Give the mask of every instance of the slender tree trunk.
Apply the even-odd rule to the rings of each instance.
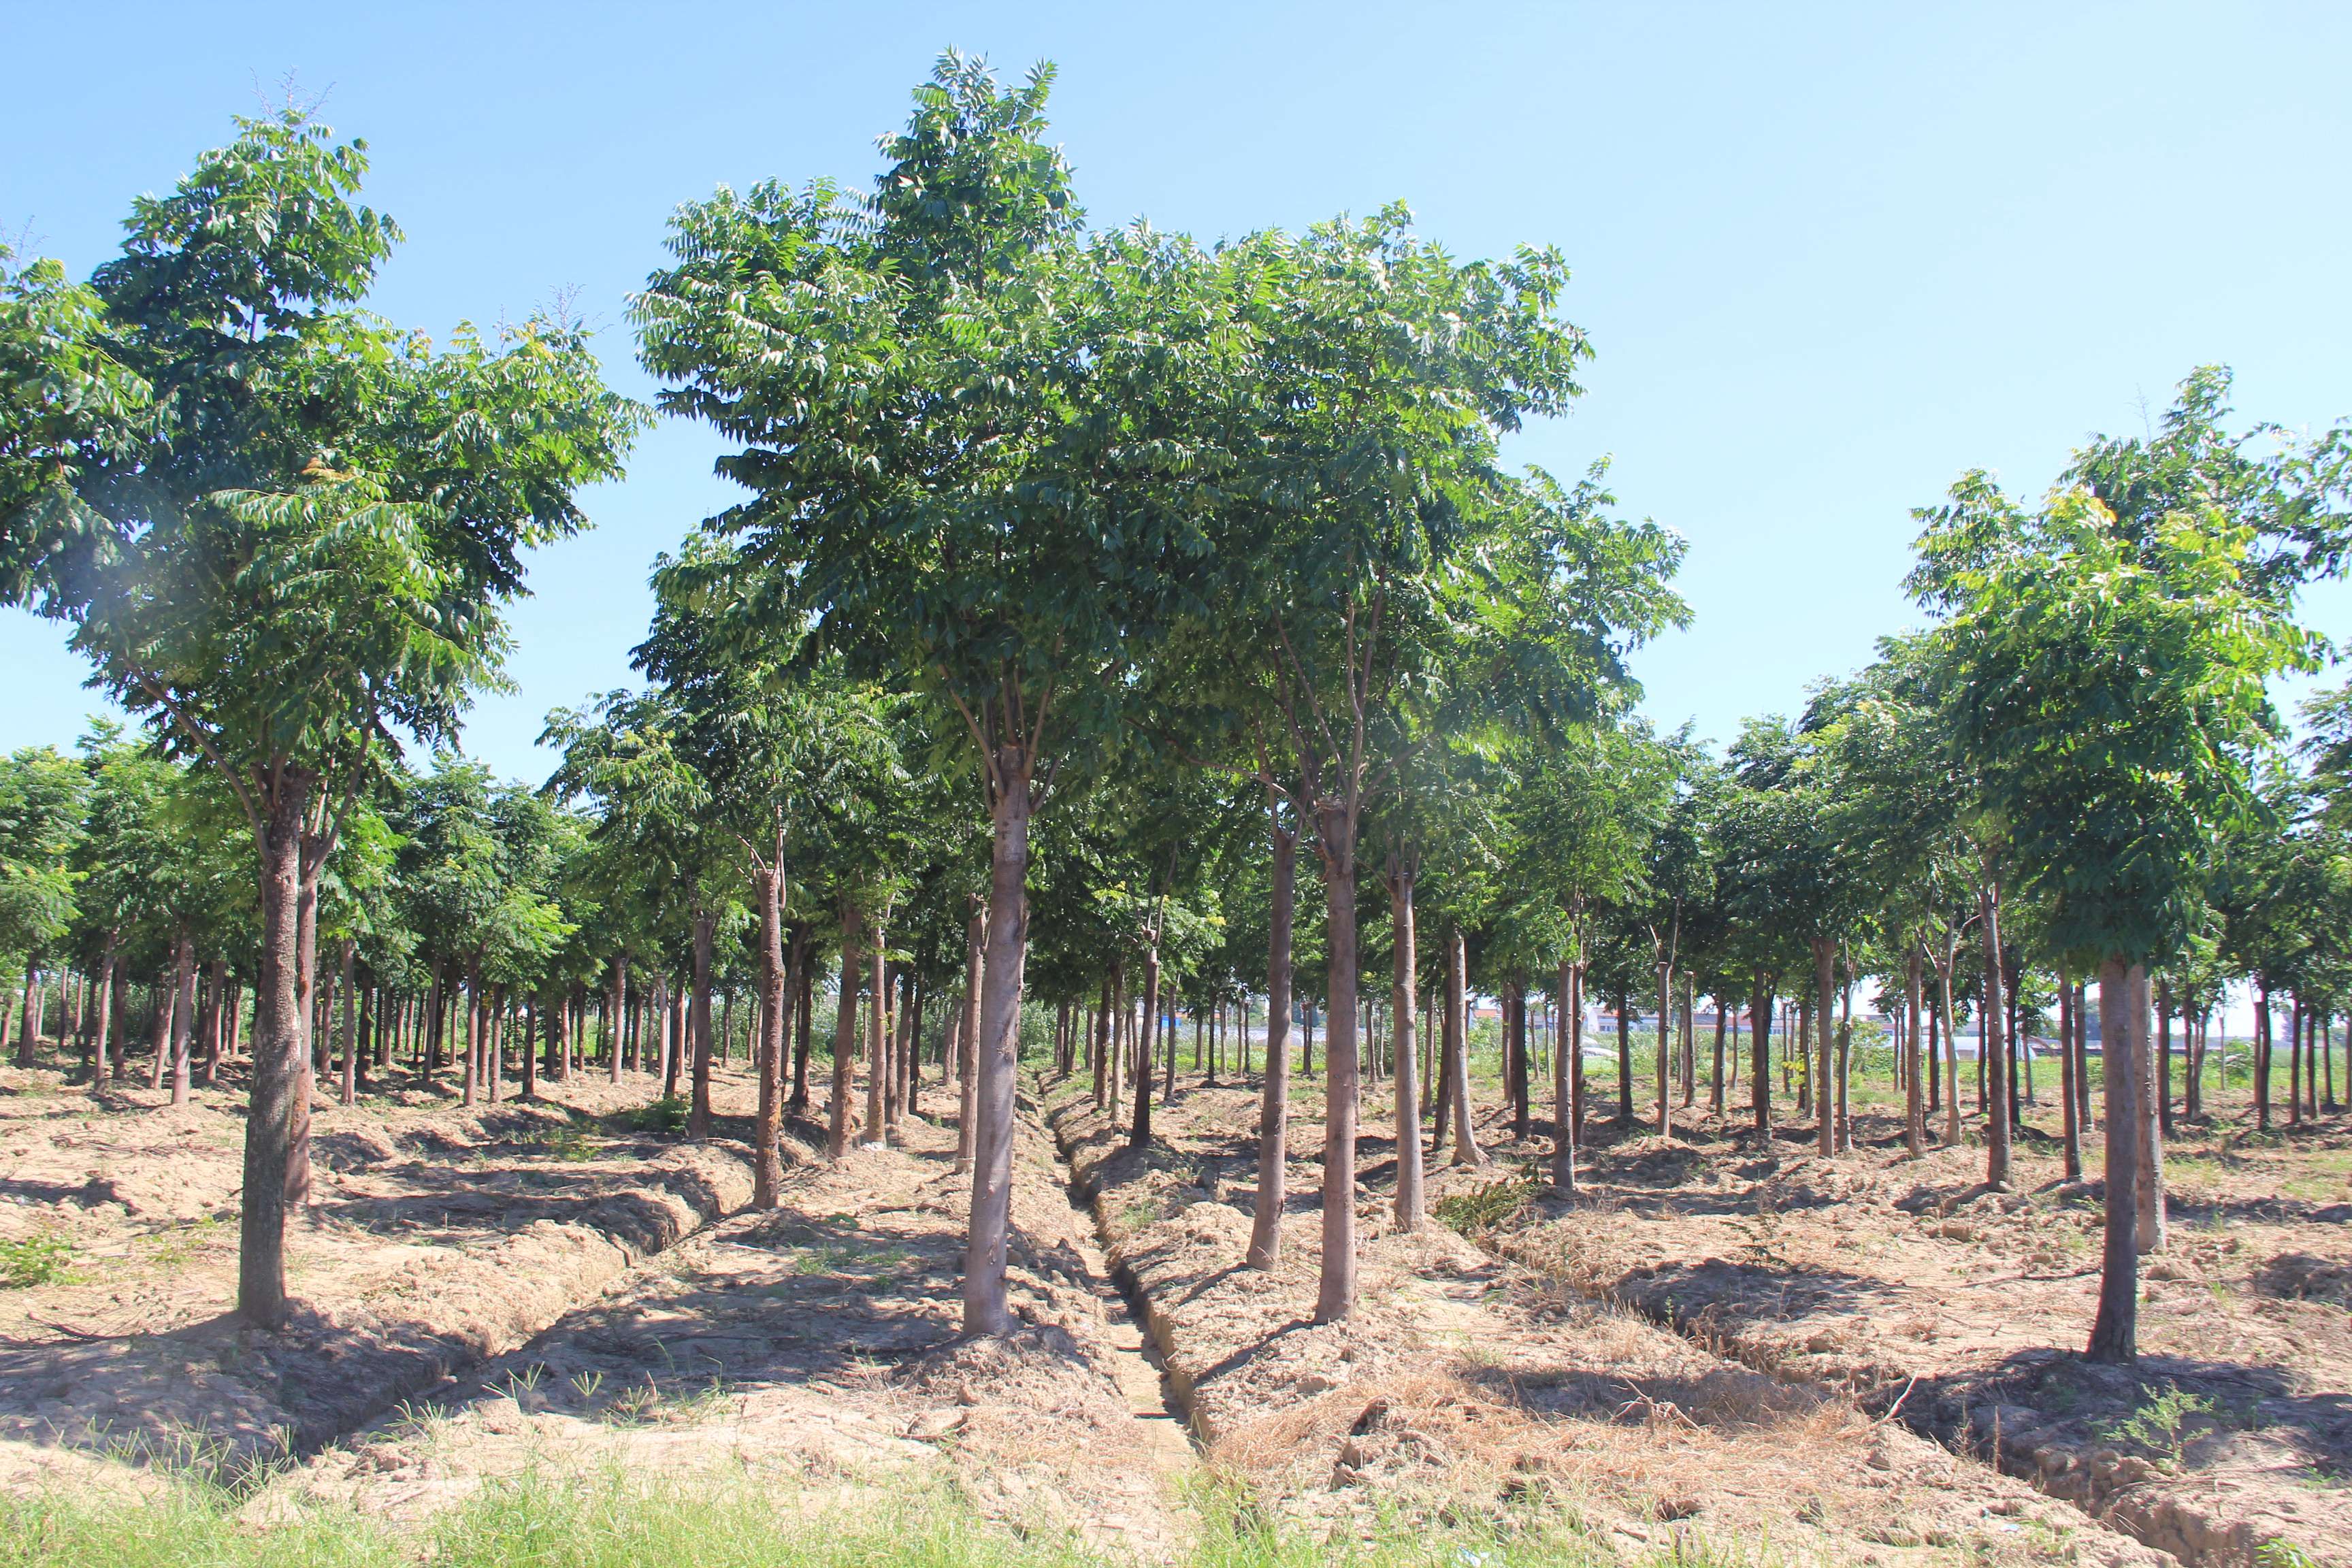
[[[1393,969],[1391,1006],[1397,1159],[1395,1213],[1399,1229],[1409,1233],[1420,1230],[1424,1220],[1423,1160],[1412,1011],[1417,960],[1414,921],[1415,872],[1409,864],[1394,868],[1391,882]]]
[[[1834,1000],[1834,963],[1836,946],[1834,940],[1816,937],[1811,942],[1815,970],[1814,1016],[1818,1036],[1818,1065],[1814,1096],[1819,1121],[1817,1151],[1824,1157],[1835,1155],[1836,1110],[1835,1106],[1832,1014]]]
[[[782,834],[778,831],[774,862],[758,867],[753,879],[760,909],[759,1042],[754,1056],[759,1084],[754,1138],[754,1208],[773,1209],[779,1202],[782,1068],[784,1040],[786,994],[782,910]]]
[[[873,957],[868,984],[869,1001],[866,1022],[867,1051],[866,1116],[866,1142],[881,1146],[888,1142],[888,1084],[890,1070],[888,1049],[891,1018],[890,975],[884,919],[877,916],[871,924]]]
[[[2266,978],[2257,973],[2255,980],[2257,999],[2252,1046],[2252,1088],[2258,1131],[2268,1131],[2271,1121],[2270,1099],[2272,1010],[2270,992]]]
[[[1725,1111],[1727,1022],[1730,1006],[1727,997],[1718,993],[1714,998],[1717,1004],[1710,1082],[1709,1110],[1719,1119]]]
[[[1753,977],[1749,1011],[1751,1036],[1750,1094],[1755,1130],[1760,1138],[1769,1141],[1770,1129],[1770,1036],[1776,1004],[1771,979],[1759,970]]]
[[[191,1097],[190,1050],[195,1005],[192,936],[184,926],[178,932],[175,943],[172,986],[173,999],[170,1042],[172,1103],[175,1106],[186,1106]]]
[[[608,1075],[610,1082],[617,1084],[621,1081],[623,1062],[623,1037],[626,1011],[626,964],[625,956],[616,953],[612,962],[612,974],[606,1012],[605,1031],[608,1057]]]
[[[1555,1126],[1552,1184],[1562,1194],[1576,1192],[1579,1130],[1576,1123],[1574,1065],[1580,1051],[1580,999],[1578,995],[1578,968],[1572,959],[1563,959],[1558,968],[1557,987],[1561,1002],[1561,1041],[1553,1060],[1553,1098]]]
[[[35,1065],[42,1003],[37,957],[27,957],[21,999],[21,1018],[18,1043],[17,1066],[21,1068],[32,1068]]]
[[[1509,980],[1505,998],[1506,1062],[1507,1089],[1512,1111],[1513,1139],[1524,1142],[1530,1133],[1529,1055],[1527,1016],[1527,985],[1524,978],[1515,974]]]
[[[688,1121],[688,1137],[706,1141],[712,1133],[711,1080],[712,1058],[710,987],[717,911],[702,908],[698,895],[691,923],[691,984],[688,1029],[692,1052],[690,1101]]]
[[[2067,965],[2062,958],[2058,965],[2059,1023],[2061,1037],[2063,1171],[2067,1181],[2080,1181],[2083,1171],[2076,1085],[2077,1066],[2073,1043],[2074,1021],[2074,989]]]
[[[1924,1086],[1919,1067],[1923,1005],[1922,958],[1916,942],[1908,945],[1906,966],[1906,1037],[1910,1066],[1906,1077],[1906,1145],[1907,1153],[1915,1159],[1923,1155],[1926,1135]]]
[[[1633,1073],[1631,1038],[1630,988],[1621,990],[1616,997],[1617,1076],[1618,1121],[1629,1133],[1634,1124],[1632,1093]]]
[[[1025,878],[1029,859],[1030,786],[1027,767],[998,762],[999,784],[992,811],[992,874],[977,1093],[975,1157],[964,1290],[964,1331],[969,1335],[1001,1335],[1012,1328],[1005,1291],[1020,1005],[1027,928]]]
[[[262,938],[258,966],[252,1080],[248,1100],[240,1218],[238,1312],[249,1322],[270,1331],[283,1327],[287,1315],[284,1258],[285,1187],[293,1094],[303,1045],[297,985],[300,832],[310,781],[288,775],[273,794],[258,838]]]
[[[1146,947],[1142,1024],[1134,1062],[1134,1103],[1129,1146],[1142,1149],[1150,1143],[1151,1104],[1157,1037],[1160,1028],[1161,967],[1156,939]]]
[[[960,1080],[960,1110],[955,1171],[969,1174],[974,1163],[978,1047],[985,962],[986,905],[976,900],[967,924],[966,982],[962,1001],[958,1068]]]
[[[2162,1254],[2167,1245],[2162,1135],[2149,1026],[2151,991],[2145,965],[2134,965],[2127,978],[2127,994],[2130,1000],[2128,1044],[2132,1058],[2133,1113],[2138,1123],[2134,1140],[2135,1167],[2135,1237],[2137,1252],[2141,1256]]]
[[[303,835],[298,860],[297,950],[297,1022],[301,1042],[295,1057],[295,1082],[290,1110],[284,1198],[288,1208],[297,1210],[307,1205],[312,1194],[310,1134],[315,1079],[315,1049],[312,1036],[317,965],[317,930],[320,865],[316,858],[317,845],[311,834]]]
[[[1979,1061],[1987,1087],[1987,1185],[2003,1191],[2010,1185],[2011,1160],[2011,1124],[2000,1029],[2004,1016],[1998,899],[1988,853],[1979,888],[1979,913],[1984,957],[1984,993],[1980,1005],[1981,1025]]]
[[[1470,1014],[1468,994],[1466,939],[1458,927],[1451,927],[1447,939],[1446,987],[1448,1099],[1452,1108],[1454,1152],[1451,1163],[1457,1167],[1482,1168],[1490,1162],[1477,1142],[1468,1081]]]
[[[110,1033],[119,1010],[116,994],[119,985],[119,949],[120,928],[110,928],[107,933],[96,990],[96,1013],[89,1086],[94,1094],[108,1079],[110,1066]]]
[[[1268,799],[1272,855],[1269,930],[1267,1029],[1261,1090],[1258,1162],[1252,1235],[1246,1254],[1247,1266],[1259,1270],[1272,1269],[1280,1258],[1286,1182],[1289,1047],[1288,1030],[1292,1005],[1291,970],[1297,831],[1284,826],[1277,801]]]
[[[1318,812],[1318,842],[1327,897],[1328,1019],[1326,1033],[1326,1106],[1322,1188],[1322,1247],[1316,1321],[1336,1322],[1354,1314],[1357,1290],[1356,1216],[1355,1213],[1359,1058],[1357,1007],[1359,977],[1355,825],[1352,816],[1333,805]]]
[[[1671,961],[1662,961],[1657,965],[1659,1001],[1656,1072],[1656,1133],[1663,1139],[1671,1139],[1673,1131],[1669,1079],[1669,1068],[1674,1007]]]
[[[851,1138],[854,1064],[857,1047],[857,1001],[860,980],[859,927],[857,911],[845,900],[840,912],[842,933],[841,963],[831,1089],[828,1109],[828,1158],[836,1162],[845,1157]]]
[[[2173,1134],[2172,1089],[2173,1068],[2172,1028],[2173,1008],[2168,976],[2157,984],[2157,1021],[2158,1041],[2155,1082],[2158,1117],[2158,1131],[2168,1140]],[[2328,1099],[2334,1099],[2331,1081]]]
[[[808,1070],[812,1050],[815,971],[813,934],[804,921],[794,925],[790,935],[787,982],[793,988],[793,1088],[787,1112],[795,1116],[805,1113],[809,1102]]]
[[[338,967],[341,1013],[341,1040],[339,1092],[340,1103],[349,1107],[356,1103],[357,1085],[357,1046],[353,1004],[354,976],[353,970],[355,943],[352,938],[344,936],[338,943]],[[530,1086],[527,1078],[524,1096],[530,1099]]]
[[[2136,983],[2144,1003],[2145,970],[2111,956],[2100,965],[2100,1005],[2106,1109],[2105,1147],[2105,1228],[2097,1312],[2086,1355],[2094,1362],[2126,1363],[2136,1360],[2138,1132],[2141,1122],[2131,1021]]]

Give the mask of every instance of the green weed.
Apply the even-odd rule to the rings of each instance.
[[[1441,1200],[1434,1207],[1437,1219],[1464,1236],[1475,1237],[1494,1232],[1519,1216],[1535,1198],[1538,1184],[1532,1175],[1499,1179]]]
[[[2194,1434],[2189,1425],[2199,1416],[2220,1421],[2221,1409],[2210,1399],[2168,1384],[2126,1419],[2097,1427],[2097,1436],[2105,1442],[2128,1444],[2178,1467]]]
[[[22,1289],[58,1282],[68,1278],[72,1254],[70,1240],[52,1231],[13,1241],[0,1241],[0,1288]]]
[[[684,1129],[688,1109],[686,1101],[677,1096],[665,1096],[644,1106],[634,1109],[623,1114],[621,1120],[625,1126],[635,1131],[667,1134],[678,1132]]]

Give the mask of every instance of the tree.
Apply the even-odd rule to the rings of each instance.
[[[152,393],[134,416],[60,422],[47,416],[0,437],[12,454],[33,449],[47,471],[37,488],[9,483],[0,570],[9,597],[68,623],[100,684],[176,752],[211,767],[238,800],[257,845],[264,933],[240,1245],[239,1311],[268,1328],[284,1321],[283,1196],[307,1026],[318,882],[351,806],[400,732],[427,742],[452,735],[469,690],[494,679],[507,645],[497,606],[521,588],[520,551],[584,526],[572,492],[614,474],[641,414],[603,387],[583,331],[560,320],[533,319],[494,347],[464,327],[446,349],[394,330],[357,308],[399,234],[390,219],[355,202],[367,152],[291,109],[270,119],[240,121],[232,144],[204,154],[171,195],[135,202],[121,253],[76,295],[35,278],[33,314],[71,340],[47,359],[122,370],[85,375],[127,410],[133,384]]]
[[[22,748],[0,761],[0,955],[16,955],[24,959],[24,1016],[18,1047],[18,1066],[33,1066],[38,1029],[38,967],[43,957],[68,929],[74,916],[74,853],[80,836],[89,781],[81,766],[49,747]]]
[[[2011,530],[1930,529],[1920,547],[1949,617],[1935,635],[1966,700],[1958,707],[1959,744],[1981,762],[1989,805],[2002,816],[2025,886],[2045,902],[2052,944],[2097,966],[2105,1051],[2106,1227],[2099,1308],[2088,1351],[2094,1360],[2128,1361],[2136,1357],[2137,1192],[2141,1150],[2140,1088],[2147,1069],[2147,965],[2182,949],[2202,916],[2204,885],[2221,829],[2250,809],[2252,760],[2276,731],[2263,682],[2274,671],[2309,662],[2310,638],[2293,626],[2251,571],[2253,532],[2211,504],[2166,511],[2128,529],[2089,490],[2069,489]]]
[[[1015,1047],[1025,944],[1030,820],[1089,738],[1116,730],[1129,668],[1150,646],[1169,598],[1194,590],[1205,475],[1219,466],[1202,449],[1195,392],[1235,350],[1217,331],[1223,302],[1196,251],[1139,228],[1083,240],[1065,163],[1043,140],[1050,68],[1005,91],[980,63],[948,55],[917,97],[913,120],[885,149],[890,165],[863,204],[820,182],[794,195],[773,184],[688,205],[675,222],[674,267],[654,278],[635,306],[646,367],[671,384],[663,406],[709,421],[742,447],[720,464],[754,499],[713,522],[768,574],[773,611],[865,673],[908,684],[959,727],[973,746],[992,826],[992,871],[980,1038],[977,1156],[964,1295],[967,1331],[1000,1334],[1010,1327],[1004,1290]]]

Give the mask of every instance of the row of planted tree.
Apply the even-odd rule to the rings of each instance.
[[[1321,1317],[1355,1307],[1359,1114],[1393,1109],[1399,1224],[1422,1224],[1425,1114],[1443,1109],[1469,1158],[1468,995],[1557,995],[1572,1031],[1591,997],[1659,1005],[1657,1129],[1667,1133],[1675,998],[1747,1014],[1755,1119],[1771,1114],[1770,1021],[1790,996],[1822,1153],[1837,1152],[1851,988],[1870,978],[1899,1024],[1915,1146],[1932,1080],[1956,1137],[1958,1019],[1982,1020],[1988,1179],[2010,1182],[2018,982],[2048,973],[2073,1020],[2096,981],[2108,1173],[2154,1172],[2153,1045],[2237,974],[2295,998],[2300,1061],[2341,999],[2343,700],[2320,703],[2306,769],[2290,767],[2267,683],[2327,652],[2294,618],[2297,588],[2343,563],[2347,437],[2230,427],[2222,372],[2199,371],[2159,431],[2084,447],[2039,504],[1972,475],[1921,513],[1912,594],[1930,623],[1785,721],[1752,723],[1721,755],[1636,721],[1627,654],[1685,619],[1674,533],[1617,517],[1599,465],[1573,483],[1503,460],[1512,433],[1570,406],[1591,345],[1559,312],[1568,268],[1550,249],[1464,263],[1414,233],[1403,209],[1204,245],[1142,225],[1088,230],[1045,126],[1047,70],[1012,89],[953,54],[922,89],[870,192],[772,184],[687,204],[630,318],[662,412],[715,428],[742,499],[656,562],[645,686],[550,720],[562,766],[542,791],[499,787],[458,763],[411,775],[399,754],[452,743],[470,693],[499,679],[527,551],[584,527],[578,493],[613,478],[649,412],[606,390],[582,325],[557,316],[436,345],[361,308],[397,228],[356,198],[366,155],[297,111],[244,124],[168,195],[135,202],[121,255],[76,284],[53,262],[10,265],[0,295],[0,595],[58,619],[144,742],[93,740],[85,842],[104,845],[110,775],[162,767],[205,869],[162,873],[171,890],[239,887],[239,906],[116,921],[98,851],[16,855],[9,903],[80,932],[80,972],[170,963],[183,1002],[201,960],[249,976],[253,1012],[238,1304],[257,1323],[283,1321],[285,1210],[308,1178],[301,1143],[333,997],[405,996],[477,1066],[504,1027],[556,1036],[563,1062],[592,991],[619,1018],[633,972],[683,998],[688,1131],[708,1132],[713,977],[737,963],[753,977],[761,1202],[773,1201],[777,1132],[824,955],[881,1005],[835,1009],[826,1130],[836,1152],[911,1100],[917,1022],[933,1006],[957,1066],[971,1187],[965,1324],[1002,1332],[1016,1076],[1024,1002],[1068,1066],[1090,1058],[1147,1141],[1164,1016],[1264,997],[1258,1263],[1278,1248],[1295,976],[1322,1027]],[[2154,1211],[2134,1180],[2112,1179],[2096,1354],[2131,1356],[2136,1261]],[[1584,1050],[1575,1038],[1549,1057],[1554,1182],[1574,1187]],[[1544,1095],[1517,1047],[1504,1075],[1522,1126]],[[2087,1057],[2066,1051],[2064,1102],[2078,1138]]]

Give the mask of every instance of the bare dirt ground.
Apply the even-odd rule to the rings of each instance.
[[[910,1117],[892,1148],[861,1147],[836,1167],[812,1153],[813,1125],[793,1128],[780,1208],[751,1211],[747,1150],[726,1141],[684,1145],[646,1105],[654,1089],[643,1077],[548,1085],[543,1103],[459,1108],[433,1096],[318,1112],[319,1197],[289,1240],[299,1321],[282,1341],[236,1329],[223,1315],[233,1292],[239,1125],[226,1096],[175,1111],[137,1090],[93,1100],[47,1073],[0,1079],[1,1239],[55,1236],[72,1247],[68,1279],[0,1294],[0,1482],[19,1489],[65,1480],[135,1488],[151,1462],[242,1481],[256,1523],[326,1502],[399,1523],[427,1519],[495,1477],[590,1466],[686,1477],[712,1465],[860,1488],[946,1483],[1014,1527],[1067,1532],[1105,1552],[1164,1559],[1185,1539],[1175,1494],[1194,1463],[1040,1130],[1023,1125],[1011,1276],[1022,1331],[1003,1342],[961,1342],[959,1284],[969,1182],[952,1172],[954,1132]],[[723,1131],[748,1131],[751,1081],[722,1068],[714,1092]]]
[[[1076,1085],[1047,1092],[1047,1118],[1095,1207],[1115,1266],[1146,1303],[1150,1331],[1214,1465],[1254,1486],[1266,1506],[1349,1531],[1385,1512],[1450,1521],[1475,1516],[1501,1530],[1559,1528],[1615,1554],[1861,1563],[2008,1562],[2160,1563],[2161,1554],[1986,1465],[1865,1413],[1848,1395],[1813,1382],[1773,1377],[1436,1224],[1413,1236],[1391,1231],[1384,1193],[1393,1178],[1393,1146],[1371,1137],[1361,1145],[1362,1310],[1344,1325],[1312,1323],[1318,1247],[1316,1160],[1294,1159],[1285,1258],[1270,1273],[1242,1268],[1255,1176],[1255,1096],[1245,1089],[1181,1088],[1175,1105],[1155,1111],[1153,1147],[1131,1150]],[[1317,1088],[1309,1082],[1294,1108],[1293,1153],[1318,1154]],[[1514,1174],[1507,1167],[1435,1181],[1436,1194]]]
[[[749,1158],[740,1145],[677,1146],[644,1116],[647,1082],[575,1078],[535,1102],[464,1105],[425,1090],[316,1109],[314,1200],[289,1229],[289,1287],[299,1304],[288,1334],[258,1335],[232,1322],[243,1121],[229,1094],[207,1090],[182,1109],[144,1089],[110,1088],[95,1098],[45,1070],[10,1070],[0,1077],[0,1240],[64,1244],[63,1277],[0,1293],[0,1479],[51,1468],[63,1453],[158,1455],[229,1476],[257,1462],[304,1451],[529,1336],[629,1268],[750,1197]]]
[[[1962,1450],[1977,1454],[2189,1563],[2244,1563],[2296,1551],[2325,1562],[2352,1562],[2352,1141],[2338,1120],[2290,1136],[2253,1139],[2231,1120],[2182,1131],[2170,1148],[2170,1246],[2144,1263],[2139,1365],[2133,1372],[2089,1365],[2079,1355],[2095,1313],[2102,1217],[2096,1184],[2065,1184],[2054,1142],[2038,1132],[2019,1142],[2011,1192],[1985,1189],[1982,1149],[1966,1145],[1906,1158],[1894,1116],[1861,1115],[1853,1152],[1822,1161],[1804,1126],[1760,1141],[1742,1121],[1684,1123],[1671,1142],[1601,1124],[1579,1198],[1534,1197],[1496,1231],[1493,1244],[1517,1262],[1787,1381],[1843,1393]],[[1540,1142],[1496,1152],[1521,1163],[1545,1152]]]

